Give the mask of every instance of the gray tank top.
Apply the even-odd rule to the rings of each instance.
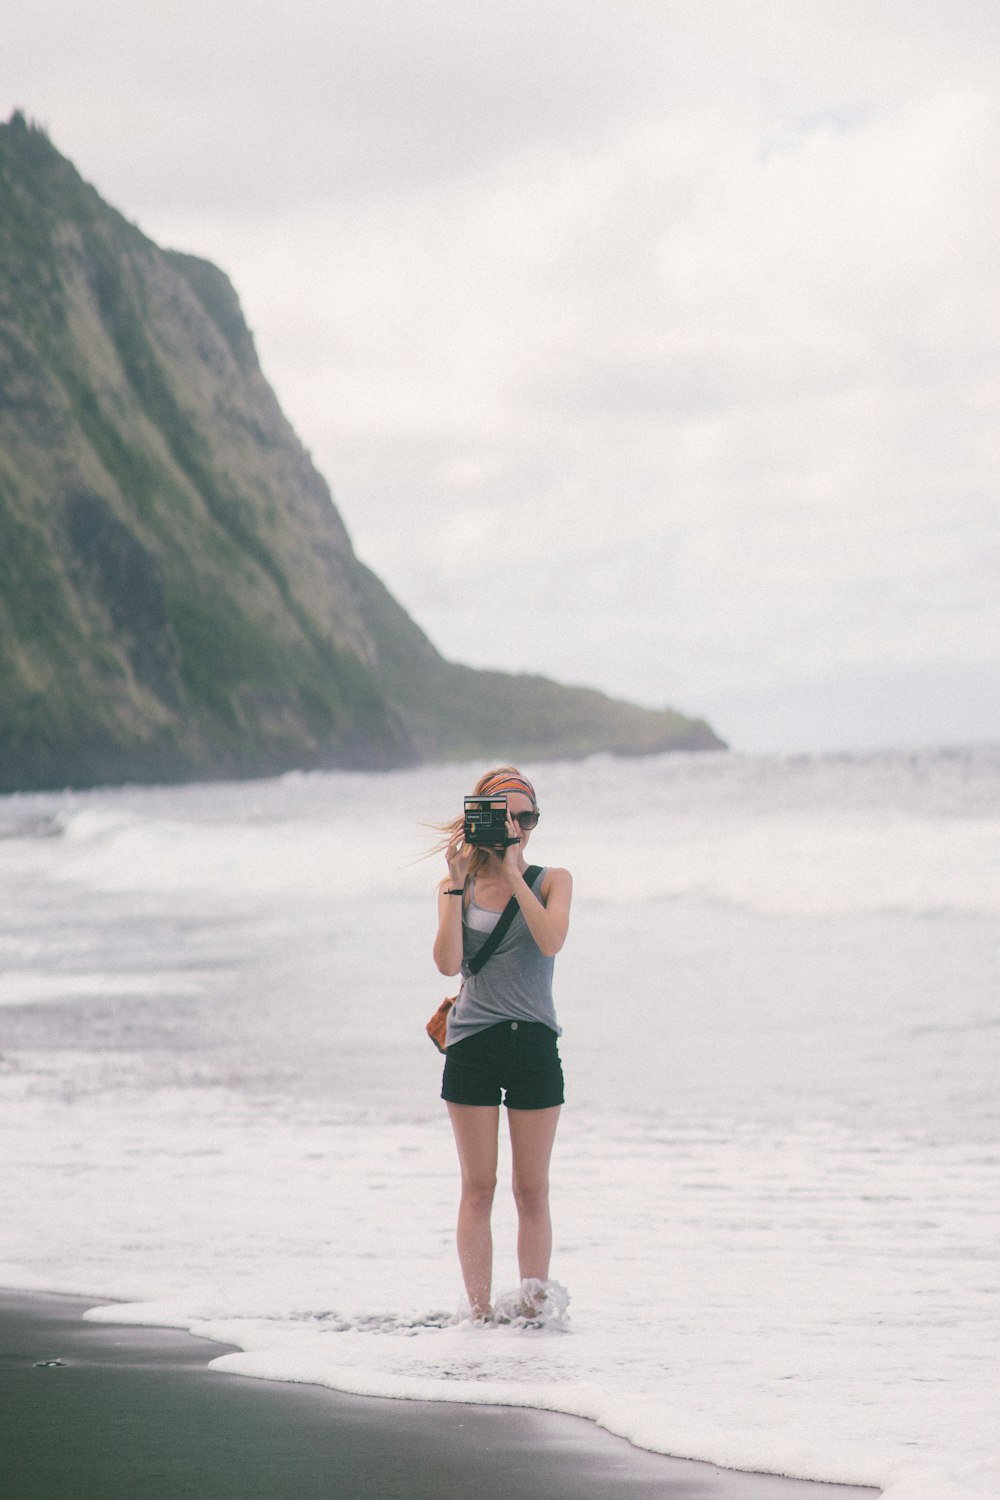
[[[556,1018],[552,994],[553,958],[542,954],[519,910],[497,949],[476,976],[469,973],[468,964],[485,942],[488,935],[499,920],[500,913],[479,906],[475,899],[475,883],[473,879],[468,907],[463,909],[463,981],[457,1001],[448,1014],[447,1044],[451,1045],[491,1026],[515,1019],[544,1024],[558,1035],[562,1033]],[[538,893],[546,872],[543,868],[532,888]]]

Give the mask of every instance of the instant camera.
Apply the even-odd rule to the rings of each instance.
[[[509,836],[507,829],[508,799],[506,794],[492,797],[470,796],[464,798],[464,838],[466,843],[474,847],[502,849],[518,841]]]

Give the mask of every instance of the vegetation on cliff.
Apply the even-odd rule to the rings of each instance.
[[[18,114],[0,128],[0,790],[121,780],[168,780],[268,774],[293,767],[383,768],[423,760],[502,752],[534,757],[612,750],[629,753],[720,744],[706,724],[546,681],[478,671],[447,662],[355,554],[329,492],[265,382],[235,291],[222,271],[195,257],[161,250],[105,203],[38,129]]]

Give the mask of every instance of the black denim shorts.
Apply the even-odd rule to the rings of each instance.
[[[531,1110],[553,1107],[564,1103],[564,1081],[556,1033],[540,1022],[504,1021],[447,1047],[440,1097],[450,1103],[483,1106],[505,1104],[507,1108]]]

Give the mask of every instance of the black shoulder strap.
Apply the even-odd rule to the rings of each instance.
[[[493,954],[508,931],[519,908],[516,898],[512,896],[501,914],[497,923],[482,947],[468,965],[469,973],[475,976]],[[529,888],[533,887],[542,867],[533,865],[526,869],[524,878]]]

